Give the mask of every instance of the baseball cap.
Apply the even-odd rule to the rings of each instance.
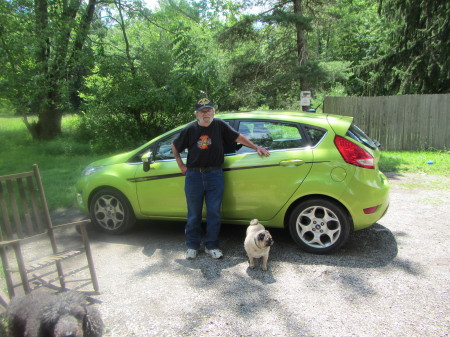
[[[196,103],[196,111],[202,110],[204,108],[210,108],[214,109],[213,102],[213,101],[208,98],[204,97],[202,98],[200,98]]]

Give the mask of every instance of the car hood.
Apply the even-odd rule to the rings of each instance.
[[[104,166],[116,164],[125,162],[132,156],[135,151],[129,151],[131,152],[127,152],[119,154],[109,157],[98,160],[88,165],[90,166]]]

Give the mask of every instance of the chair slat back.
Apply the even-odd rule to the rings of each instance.
[[[42,233],[52,226],[38,168],[35,164],[32,171],[9,175],[0,176],[0,240],[8,240],[21,239]]]

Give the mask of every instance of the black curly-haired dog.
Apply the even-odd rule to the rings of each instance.
[[[89,306],[86,297],[81,293],[73,291],[69,291],[60,293],[52,293],[42,289],[38,289],[22,297],[13,298],[8,308],[9,332],[11,337],[101,337],[103,333],[103,322],[99,311],[94,306]]]

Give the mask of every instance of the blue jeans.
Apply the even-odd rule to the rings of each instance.
[[[219,235],[221,226],[220,219],[220,213],[224,187],[223,169],[219,169],[203,173],[187,170],[185,181],[185,192],[188,212],[187,219],[187,223],[185,228],[186,244],[187,248],[194,249],[199,249],[202,239],[202,214],[203,204],[205,201],[206,207],[206,231],[203,237],[204,246],[208,249],[215,249],[219,248]]]

